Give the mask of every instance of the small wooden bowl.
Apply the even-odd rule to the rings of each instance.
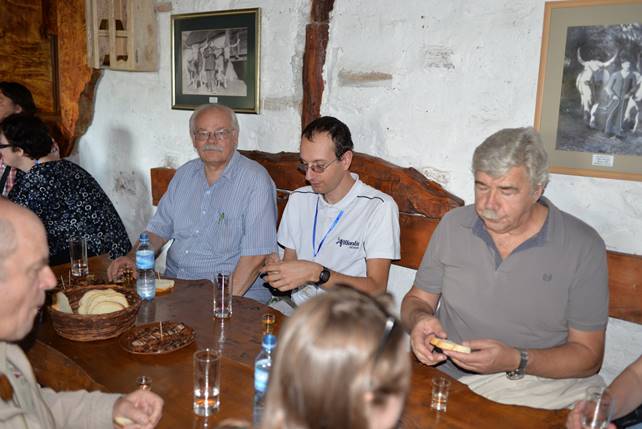
[[[113,285],[96,285],[92,286],[68,289],[64,292],[68,299],[73,310],[77,311],[80,300],[85,293],[91,290],[101,290],[112,289],[123,294],[129,303],[129,307],[119,311],[97,315],[84,315],[61,312],[49,306],[47,308],[51,318],[54,329],[58,335],[71,340],[85,342],[102,340],[116,337],[128,329],[134,324],[141,301],[137,294],[134,290],[124,288]]]

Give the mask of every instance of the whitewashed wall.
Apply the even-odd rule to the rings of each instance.
[[[468,202],[472,201],[473,189],[469,165],[474,147],[488,135],[501,128],[533,124],[544,6],[544,0],[401,0],[392,7],[389,0],[336,0],[332,18],[325,73],[326,89],[321,113],[334,115],[345,121],[352,129],[357,150],[379,156],[403,166],[414,166]],[[148,168],[163,165],[178,166],[195,155],[189,141],[187,123],[189,112],[171,110],[170,13],[159,14],[160,71],[156,73],[135,73],[107,71],[97,88],[95,121],[79,144],[77,158],[96,177],[115,203],[133,239],[152,213]],[[262,7],[261,115],[241,115],[240,148],[270,151],[297,151],[300,128],[301,73],[305,28],[309,13],[309,0],[222,1],[218,0],[174,0],[172,14],[251,7]],[[642,255],[642,183],[559,175],[554,175],[546,193],[558,206],[596,227],[610,249]],[[399,270],[392,274],[397,283],[409,284],[412,280],[411,272]]]

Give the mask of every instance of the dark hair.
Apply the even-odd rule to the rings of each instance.
[[[335,154],[338,159],[347,151],[352,151],[354,147],[350,131],[346,124],[335,118],[330,116],[322,116],[309,123],[302,132],[302,136],[311,141],[315,134],[326,132],[330,135],[335,145]]]
[[[16,82],[0,81],[0,91],[15,104],[20,106],[23,114],[30,115],[34,115],[36,112],[36,108],[32,94],[28,88],[23,85]]]
[[[53,143],[48,131],[47,127],[38,117],[21,114],[12,114],[3,120],[0,124],[0,132],[14,148],[19,148],[23,150],[26,156],[32,159],[38,159],[50,153],[52,148]]]

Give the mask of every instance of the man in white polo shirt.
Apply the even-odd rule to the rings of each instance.
[[[353,144],[348,127],[336,118],[326,116],[314,120],[303,131],[300,147],[301,169],[310,185],[296,190],[290,194],[278,231],[278,242],[284,249],[283,261],[271,261],[264,267],[265,279],[272,287],[282,291],[292,290],[292,301],[289,306],[300,304],[311,297],[337,284],[346,284],[375,295],[386,291],[391,260],[400,258],[398,206],[390,196],[363,183],[356,174],[349,172],[353,154]],[[277,308],[287,313],[289,309],[280,304]]]

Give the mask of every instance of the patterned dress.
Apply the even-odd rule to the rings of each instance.
[[[108,253],[113,258],[126,254],[132,247],[122,221],[108,197],[90,174],[78,165],[65,160],[60,160],[34,165],[15,185],[9,194],[9,199],[32,210],[42,221],[47,232],[51,266],[69,262],[69,252],[68,239],[74,236],[87,237],[88,257]]]

